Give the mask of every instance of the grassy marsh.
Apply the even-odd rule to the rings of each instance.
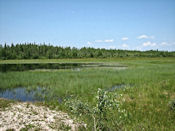
[[[38,86],[48,88],[50,97],[53,97],[52,101],[46,102],[45,105],[53,108],[57,108],[66,112],[71,113],[65,106],[63,103],[58,103],[57,97],[64,99],[64,98],[71,97],[71,99],[78,99],[84,103],[88,103],[89,107],[93,107],[97,103],[95,98],[97,94],[98,88],[105,89],[103,90],[110,89],[112,86],[121,84],[132,85],[125,88],[116,89],[113,93],[120,94],[120,97],[117,97],[121,104],[121,108],[126,110],[127,116],[119,120],[119,115],[118,110],[114,109],[107,111],[107,121],[103,123],[107,128],[105,129],[116,130],[120,129],[125,130],[175,130],[174,123],[175,125],[175,111],[170,108],[170,102],[175,100],[175,58],[132,58],[126,59],[119,58],[117,59],[75,59],[71,60],[67,59],[57,60],[12,60],[0,61],[1,64],[6,63],[38,63],[81,62],[100,62],[112,64],[118,64],[128,66],[128,68],[124,70],[118,70],[114,68],[86,68],[79,71],[69,69],[65,70],[44,71],[40,70],[32,71],[14,72],[0,73],[0,88],[31,87],[36,87]],[[85,114],[81,116],[76,116],[80,119],[85,121],[88,125],[88,129],[93,129],[93,122],[91,117]],[[3,106],[1,101],[0,106]]]

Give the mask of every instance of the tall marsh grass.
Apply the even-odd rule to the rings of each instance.
[[[121,104],[121,109],[127,111],[127,115],[122,120],[118,119],[121,118],[117,115],[118,109],[109,110],[105,112],[107,117],[105,118],[109,121],[103,121],[103,125],[108,128],[104,128],[100,126],[96,126],[98,129],[119,130],[119,129],[124,130],[175,130],[175,112],[170,108],[170,104],[175,98],[175,58],[140,59],[136,59],[124,60],[110,60],[112,64],[117,62],[121,64],[129,66],[126,70],[118,70],[114,68],[95,68],[83,69],[79,71],[73,70],[44,71],[34,71],[14,72],[0,73],[0,88],[30,87],[34,87],[38,86],[48,88],[49,92],[48,95],[53,96],[53,100],[50,102],[45,103],[51,107],[57,107],[73,115],[75,115],[63,104],[65,103],[59,103],[57,99],[54,99],[58,97],[63,99],[67,99],[75,101],[80,102],[79,104],[83,103],[84,108],[93,109],[99,101],[96,98],[98,89],[106,90],[111,88],[112,86],[117,85],[123,84],[128,85],[132,85],[127,87],[114,90],[114,94],[120,94],[121,96],[116,98]],[[75,116],[84,121],[88,124],[89,130],[94,129],[94,120],[87,115],[83,115],[79,116]],[[97,117],[95,117],[97,125],[98,125]],[[104,60],[105,62],[108,60]]]

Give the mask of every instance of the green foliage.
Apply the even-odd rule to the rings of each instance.
[[[175,74],[175,58],[145,58],[99,59],[81,59],[45,60],[36,60],[36,62],[97,62],[106,62],[110,64],[116,63],[124,65],[128,65],[128,68],[124,70],[119,70],[115,68],[88,68],[77,71],[73,70],[41,71],[34,71],[14,72],[0,73],[0,88],[27,87],[36,87],[38,86],[47,88],[49,92],[47,95],[54,98],[69,99],[69,104],[66,107],[63,103],[58,103],[58,99],[52,99],[54,102],[45,102],[47,106],[60,109],[60,105],[63,111],[69,111],[87,124],[87,129],[90,130],[94,129],[114,130],[175,130],[174,122],[175,120],[175,114],[173,110],[174,107],[172,103],[175,98],[175,82],[174,78]],[[129,87],[114,90],[114,92],[105,92],[106,90],[111,89],[112,86],[121,84],[132,85]],[[35,61],[31,60],[21,61],[15,60],[14,63],[23,62],[27,62],[34,63]],[[112,106],[110,106],[111,101],[113,102]],[[98,88],[101,89],[98,94]]]
[[[25,125],[25,127],[19,130],[22,131],[26,131],[31,130],[31,129],[35,131],[39,130],[40,129],[35,129],[34,130],[35,126],[31,124],[27,125]]]
[[[0,110],[4,110],[5,108],[10,106],[10,103],[13,103],[15,101],[11,101],[4,99],[0,98]]]
[[[112,125],[108,125],[108,122],[110,121],[118,125],[123,122],[123,119],[124,121],[126,116],[127,118],[127,113],[125,109],[122,109],[122,103],[117,100],[118,96],[119,97],[116,93],[110,92],[105,91],[99,88],[95,99],[95,105],[93,106],[92,107],[90,103],[86,103],[81,101],[77,99],[69,99],[65,101],[65,104],[71,112],[77,116],[81,117],[83,115],[89,115],[94,121],[93,126],[95,131],[96,130],[109,130],[113,128],[114,127],[109,127]],[[115,115],[113,115],[117,117],[118,121],[115,121],[116,119],[113,121],[110,120],[113,117],[108,113],[112,113],[110,112],[115,112]]]
[[[71,127],[67,125],[63,124],[61,124],[59,128],[59,130],[66,131],[70,131],[71,129]]]
[[[91,113],[91,110],[88,104],[81,101],[77,99],[67,99],[69,100],[65,100],[65,104],[69,109],[72,113],[78,116],[81,116],[85,114]]]
[[[15,44],[17,45],[11,44],[11,46],[10,46],[6,44],[4,46],[0,45],[0,59],[6,60],[9,59],[47,59],[69,58],[104,58],[123,57],[171,57],[175,56],[175,52],[161,51],[157,51],[152,50],[148,51],[137,51],[123,50],[119,50],[109,49],[111,50],[103,49],[98,49],[87,47],[89,48],[84,47],[80,49],[78,49],[74,47],[73,48],[67,47],[61,47],[43,44],[38,45],[34,43],[26,43],[22,44]]]

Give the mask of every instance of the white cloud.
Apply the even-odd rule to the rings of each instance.
[[[114,39],[107,39],[105,40],[100,40],[88,41],[87,44],[90,45],[96,43],[113,43],[114,41]]]
[[[174,43],[172,42],[173,43],[166,42],[162,42],[158,45],[163,46],[175,46],[175,41]]]
[[[96,40],[93,42],[98,43],[100,43],[104,41],[102,40]]]
[[[129,46],[126,44],[122,44],[123,49],[124,48],[128,48]]]
[[[89,45],[93,45],[91,44],[93,43],[88,41],[87,44]]]
[[[166,42],[163,42],[159,44],[162,46],[166,46],[170,45]]]
[[[110,40],[104,40],[105,43],[111,43],[115,41],[112,39],[108,39]]]
[[[140,39],[147,39],[149,37],[146,35],[141,35],[136,38]]]
[[[111,43],[115,41],[112,39],[107,39],[105,40],[96,40],[93,42],[98,43]]]
[[[154,36],[142,35],[141,35],[136,38],[138,39],[154,39]]]
[[[158,45],[155,43],[153,43],[149,41],[145,42],[142,44],[142,45],[146,47],[147,46],[151,46],[152,47]]]
[[[128,37],[123,37],[120,39],[124,41],[128,40]]]

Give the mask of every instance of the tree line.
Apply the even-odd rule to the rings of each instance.
[[[170,52],[166,51],[151,50],[147,51],[127,50],[113,49],[109,49],[99,48],[97,49],[88,47],[84,47],[80,49],[73,47],[74,48],[68,47],[63,47],[50,45],[42,44],[29,43],[26,43],[22,44],[13,44],[9,45],[5,44],[4,45],[0,45],[0,59],[6,60],[7,59],[51,59],[70,58],[103,58],[122,57],[175,57],[175,51]]]

